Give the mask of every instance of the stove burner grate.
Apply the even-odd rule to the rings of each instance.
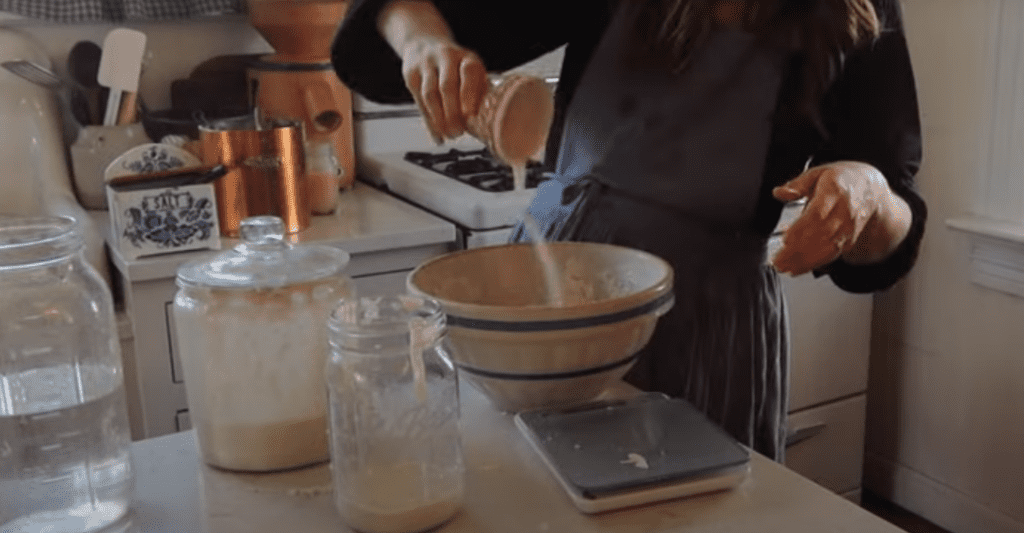
[[[404,157],[409,162],[452,178],[484,191],[491,192],[505,192],[513,190],[513,180],[511,168],[495,159],[487,149],[467,150],[452,149],[443,153],[417,152],[407,152]],[[548,179],[544,174],[542,164],[532,161],[527,164],[526,188],[535,188],[542,182]]]

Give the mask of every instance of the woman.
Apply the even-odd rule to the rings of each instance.
[[[922,155],[915,87],[897,0],[524,0],[513,2],[462,2],[455,0],[356,0],[342,24],[333,45],[333,60],[340,78],[355,91],[381,102],[417,101],[430,131],[439,139],[460,136],[486,88],[486,70],[502,72],[567,43],[556,99],[556,114],[545,157],[556,178],[541,185],[529,210],[548,238],[610,242],[649,251],[669,260],[676,272],[676,303],[626,379],[637,386],[687,398],[741,441],[777,461],[783,459],[788,378],[788,323],[777,273],[827,275],[845,291],[868,292],[888,288],[908,272],[916,258],[927,210],[913,183]],[[808,202],[775,256],[767,258],[766,243],[785,203],[803,198]],[[513,239],[526,239],[520,227]]]

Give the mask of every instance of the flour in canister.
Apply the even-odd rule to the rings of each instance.
[[[396,464],[379,464],[346,477],[336,492],[336,502],[339,513],[351,528],[366,533],[412,533],[430,529],[450,519],[461,506],[462,494],[462,481],[460,473],[447,471],[421,463],[400,463]]]
[[[350,291],[346,280],[330,279],[270,290],[244,291],[192,289],[188,298],[181,295],[176,299],[175,317],[192,415],[204,461],[229,470],[271,471],[296,467],[329,460],[329,448],[326,433],[326,398],[318,393],[322,382],[327,334],[324,318],[335,301]]]

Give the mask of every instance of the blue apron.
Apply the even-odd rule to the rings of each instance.
[[[752,230],[772,128],[772,118],[782,77],[783,54],[762,46],[753,35],[734,29],[717,29],[694,52],[688,68],[677,74],[630,65],[624,55],[640,2],[624,2],[591,59],[569,107],[554,179],[541,184],[528,211],[547,239],[614,243],[655,253],[671,263],[675,271],[675,307],[661,319],[653,338],[626,379],[633,385],[687,399],[742,442],[767,456],[783,460],[788,380],[788,327],[785,303],[777,274],[766,262],[766,237]],[[512,241],[530,240],[521,224],[513,233]]]

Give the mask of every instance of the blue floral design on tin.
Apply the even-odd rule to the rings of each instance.
[[[124,162],[124,167],[129,171],[135,174],[146,174],[170,170],[184,166],[185,162],[177,156],[171,154],[166,146],[154,145],[144,149],[140,155],[140,159],[131,161]]]
[[[146,243],[152,243],[161,248],[174,248],[189,245],[195,242],[210,239],[214,226],[214,203],[208,198],[203,197],[196,199],[189,191],[179,192],[172,190],[166,190],[160,194],[144,197],[140,205],[126,209],[125,214],[130,221],[126,223],[123,235],[137,247],[141,247]]]

